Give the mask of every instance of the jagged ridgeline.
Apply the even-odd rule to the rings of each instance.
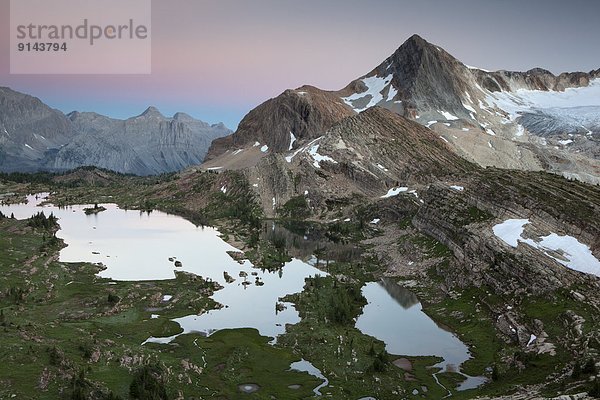
[[[89,112],[73,112],[67,115],[48,107],[36,98],[4,88],[0,88],[0,172],[64,171],[83,166],[94,166],[119,172],[140,175],[153,175],[177,171],[202,162],[213,139],[232,133],[222,123],[211,125],[179,112],[170,118],[163,116],[155,107],[150,107],[141,115],[124,120],[119,120]]]
[[[276,98],[268,100],[250,112],[242,121],[234,134],[214,141],[206,158],[210,166],[247,167],[269,153],[288,153],[301,147],[308,140],[317,138],[342,119],[376,106],[385,108],[431,129],[446,142],[455,153],[480,165],[523,170],[544,170],[591,183],[600,183],[600,163],[598,159],[600,127],[600,71],[563,73],[557,76],[546,70],[537,68],[525,72],[499,71],[493,72],[465,65],[440,47],[414,34],[389,57],[371,71],[338,91],[325,91],[309,86],[286,91]]]
[[[190,236],[217,227],[226,245],[214,264],[204,238],[184,247],[200,259],[196,262],[166,252],[155,261],[175,274],[175,279],[149,282],[103,280],[96,277],[103,265],[59,262],[58,252],[65,243],[51,235],[57,228],[54,217],[40,213],[27,220],[0,219],[4,266],[0,298],[6,305],[0,315],[11,351],[3,374],[27,376],[21,389],[75,397],[89,394],[158,398],[183,396],[305,398],[317,393],[340,399],[444,398],[545,398],[565,394],[598,396],[597,362],[600,358],[600,196],[595,109],[598,71],[555,75],[540,68],[525,72],[490,72],[465,65],[440,48],[414,35],[379,66],[335,93],[305,85],[262,103],[246,116],[235,133],[214,140],[203,164],[162,176],[140,177],[85,167],[59,175],[0,175],[0,195],[10,201],[39,188],[52,192],[52,202],[59,207],[75,203],[89,205],[55,212],[62,217],[78,214],[97,233],[116,211],[137,222],[161,218],[160,235],[170,224],[154,209],[182,216]],[[158,137],[181,137],[193,123],[182,114],[167,119],[152,107],[137,117],[122,122],[90,113],[73,113],[66,117],[72,132],[53,156],[54,168],[70,168],[70,162],[84,157],[79,148],[108,146],[85,137],[109,138],[116,147],[123,128],[146,141],[150,129]],[[275,347],[259,332],[235,324],[204,337],[191,323],[220,312],[258,322],[263,307],[270,315],[296,311],[299,319],[279,324]],[[391,350],[390,343],[426,339],[442,343],[433,332],[442,332],[459,344],[465,357],[442,370],[429,341],[417,356]],[[261,308],[260,297],[274,288],[288,290],[285,279],[307,265],[315,274],[298,276],[298,286]],[[431,329],[403,337],[403,315],[425,317]],[[142,236],[142,253],[169,249],[183,238],[178,232],[155,245]],[[129,167],[153,169],[157,158],[129,155]],[[16,148],[37,148],[27,141],[14,148],[11,156],[29,166],[39,159],[18,155]],[[376,289],[396,308],[380,308],[368,290]],[[367,333],[358,321],[372,315],[382,318],[365,324],[390,336]],[[239,312],[221,296],[230,290],[245,308]],[[103,147],[101,159],[116,163],[117,148]],[[312,375],[295,371],[296,364],[311,366]],[[13,368],[42,360],[37,370]],[[14,122],[0,137],[8,144]],[[43,121],[62,117],[47,109]],[[118,257],[91,253],[107,263]],[[179,168],[185,160],[162,164]],[[566,97],[578,105],[567,110]],[[40,383],[31,390],[31,377]],[[135,261],[127,265],[141,271]],[[217,274],[206,278],[213,266]]]

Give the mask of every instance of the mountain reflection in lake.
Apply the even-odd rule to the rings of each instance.
[[[267,221],[263,224],[262,233],[262,238],[271,241],[275,246],[284,247],[290,256],[300,259],[306,260],[311,259],[313,255],[317,255],[320,261],[324,263],[328,260],[334,260],[338,262],[349,262],[359,259],[363,251],[355,245],[336,243],[329,241],[323,230],[314,224],[301,222],[289,222],[281,224],[274,221]]]
[[[180,217],[160,212],[145,213],[123,210],[113,204],[103,204],[107,211],[87,216],[84,212],[85,205],[60,208],[51,205],[39,206],[46,194],[35,196],[29,196],[26,204],[6,205],[0,204],[0,211],[6,215],[14,214],[17,219],[27,218],[40,211],[57,216],[61,227],[57,234],[68,245],[60,251],[60,261],[102,263],[107,268],[99,275],[116,280],[157,280],[174,278],[174,270],[186,271],[218,282],[225,287],[213,295],[214,300],[224,305],[222,309],[209,311],[200,315],[191,315],[176,319],[185,333],[200,332],[208,335],[216,330],[228,328],[256,328],[262,335],[276,337],[285,332],[285,325],[300,322],[299,316],[292,304],[280,302],[280,298],[303,290],[305,279],[316,274],[327,275],[315,267],[326,264],[327,260],[350,261],[360,258],[360,250],[355,246],[329,242],[318,228],[301,224],[284,227],[269,221],[263,226],[263,237],[286,250],[293,258],[278,271],[272,272],[256,269],[247,259],[237,263],[227,252],[238,250],[221,239],[217,230],[209,227],[201,228]],[[454,335],[440,327],[424,313],[416,295],[388,279],[366,284],[361,291],[368,301],[355,325],[364,333],[385,342],[387,351],[392,354],[413,356],[432,355],[443,357],[444,361],[439,365],[449,370],[458,370],[460,364],[470,357],[467,347]],[[150,338],[147,342],[168,343],[176,336],[167,338]],[[482,382],[481,378],[469,378],[465,386],[475,386]],[[164,297],[168,302],[177,297],[177,293],[169,293]],[[227,282],[223,272],[236,280]],[[265,284],[260,286],[253,283],[257,278]],[[179,269],[175,265],[175,260],[181,262]]]
[[[437,324],[422,311],[422,306],[415,295],[389,278],[385,278],[378,282],[367,283],[361,291],[369,303],[363,309],[363,313],[359,316],[355,325],[357,329],[384,342],[387,350],[390,354],[413,356],[423,356],[427,355],[442,357],[443,361],[437,365],[447,371],[460,372],[460,365],[471,357],[467,347],[452,333],[444,329]],[[471,377],[464,375],[466,380],[458,389],[463,390],[479,386],[485,382],[485,377]]]

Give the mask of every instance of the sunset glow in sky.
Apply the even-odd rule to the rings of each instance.
[[[414,33],[443,48],[466,64],[493,70],[499,69],[524,70],[539,66],[555,72],[600,69],[600,2],[593,0],[502,0],[375,0],[367,2],[363,0],[173,0],[152,2],[152,75],[109,75],[37,76],[9,74],[9,0],[0,0],[0,52],[0,85],[36,96],[49,105],[64,111],[93,111],[119,118],[126,118],[140,113],[149,105],[157,106],[166,116],[181,110],[210,123],[222,121],[232,129],[251,108],[287,89],[309,84],[325,89],[337,90],[374,68]]]

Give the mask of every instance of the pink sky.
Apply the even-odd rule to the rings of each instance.
[[[151,103],[168,115],[181,110],[212,123],[223,121],[232,129],[251,108],[289,88],[310,84],[326,89],[339,89],[376,66],[414,33],[444,48],[465,63],[489,69],[525,69],[541,66],[556,72],[567,70],[588,70],[600,67],[600,29],[595,19],[600,13],[600,3],[575,0],[569,2],[532,0],[523,5],[521,1],[445,0],[375,0],[370,2],[351,0],[308,0],[300,2],[289,0],[186,0],[152,1],[152,74],[148,76],[18,76],[8,74],[8,0],[0,0],[1,51],[0,84],[39,97],[48,104],[64,111],[95,111],[117,117],[125,117],[140,113]],[[580,2],[584,11],[574,16],[562,8],[577,10]]]

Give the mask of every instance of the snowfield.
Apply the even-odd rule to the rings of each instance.
[[[308,151],[308,152],[313,159],[313,166],[316,168],[320,168],[320,162],[322,161],[326,161],[331,162],[337,165],[337,161],[336,161],[332,158],[328,156],[319,154],[318,151],[320,145],[318,144],[313,144]]]
[[[390,85],[387,97],[387,101],[391,101],[398,91],[390,84],[394,76],[391,74],[385,78],[382,78],[377,76],[369,77],[362,79],[362,81],[368,89],[363,92],[353,94],[347,97],[342,97],[341,99],[358,113],[363,111],[378,104],[385,99],[381,92],[389,85]],[[363,99],[368,96],[371,97],[367,105],[362,108],[357,107],[353,104],[357,100]]]
[[[525,112],[534,109],[554,109],[550,112],[555,114],[560,112],[559,109],[570,109],[576,107],[600,106],[600,78],[591,81],[588,87],[570,88],[566,88],[563,92],[520,89],[513,93],[505,92],[496,92],[492,93],[487,91],[486,101],[489,105],[493,105],[507,112],[513,121],[518,117],[520,112]],[[569,110],[566,110],[560,114],[566,114],[573,116]]]
[[[595,275],[600,277],[600,262],[592,253],[590,248],[573,237],[566,235],[562,236],[555,233],[551,233],[536,240],[521,237],[525,226],[531,222],[527,219],[509,219],[504,222],[496,225],[492,229],[495,235],[509,245],[516,248],[520,242],[528,245],[542,252],[547,256],[555,260],[561,264],[573,270],[589,274]]]
[[[446,111],[442,111],[438,110],[439,113],[446,118],[446,120],[452,121],[453,120],[458,120],[459,118],[452,114]]]
[[[509,219],[502,223],[494,226],[492,229],[495,235],[506,243],[513,247],[517,247],[519,241],[524,230],[524,226],[529,223],[529,219]]]

